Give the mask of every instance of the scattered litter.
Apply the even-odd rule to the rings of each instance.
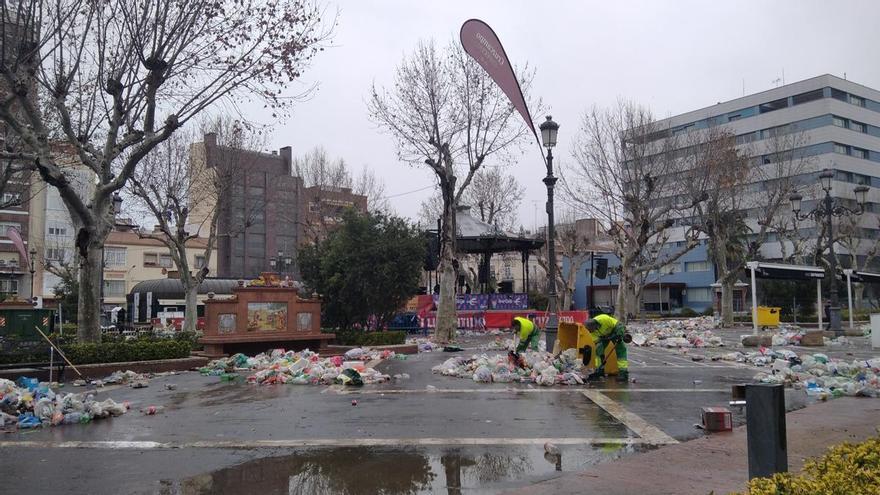
[[[140,381],[135,381],[130,383],[130,387],[136,389],[144,388],[148,387],[148,382],[145,380],[138,380]]]
[[[392,377],[381,373],[365,364],[370,361],[396,358],[395,352],[387,350],[373,350],[366,348],[355,348],[346,352],[344,356],[335,356],[328,358],[321,358],[317,353],[307,350],[297,352],[278,349],[252,357],[236,354],[227,358],[212,361],[198,371],[204,375],[220,376],[221,381],[233,381],[239,378],[237,371],[256,371],[246,378],[248,382],[264,385],[275,384],[339,384],[355,386],[388,382]]]
[[[173,391],[177,389],[177,384],[171,383],[166,383],[165,385],[165,389],[168,390]]]
[[[152,405],[140,410],[145,415],[155,415],[163,412],[164,411],[164,407],[162,406],[158,406]]]
[[[637,346],[680,348],[685,347],[720,347],[724,345],[722,339],[711,331],[719,326],[713,317],[699,317],[694,318],[675,320],[654,320],[643,323],[633,323],[627,327],[633,338],[632,343]]]
[[[544,445],[544,449],[546,453],[552,455],[556,456],[560,454],[560,450],[555,444],[548,442],[547,441]]]
[[[821,353],[797,355],[791,351],[761,348],[758,353],[741,354],[741,360],[760,366],[768,366],[770,371],[758,373],[754,378],[758,382],[783,384],[798,389],[803,389],[807,395],[817,397],[822,400],[832,397],[851,396],[880,397],[880,358],[865,360],[854,359],[850,362],[831,358]]]
[[[48,383],[40,382],[34,378],[21,377],[15,382],[0,378],[0,426],[6,427],[15,425],[23,429],[66,424],[87,423],[94,419],[101,419],[124,414],[128,408],[127,403],[119,404],[109,398],[99,402],[91,395],[69,393],[65,394],[55,392]]]
[[[358,405],[358,401],[355,399],[354,398],[351,402],[352,407],[353,406],[357,406]]]

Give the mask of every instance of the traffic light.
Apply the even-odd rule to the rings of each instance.
[[[595,277],[599,279],[606,279],[608,272],[608,260],[605,258],[596,258],[595,261]]]

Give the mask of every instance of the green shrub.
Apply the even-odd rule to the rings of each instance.
[[[679,316],[684,317],[695,317],[699,315],[696,311],[689,307],[684,307],[679,311]]]
[[[875,437],[861,443],[855,444],[844,443],[833,447],[821,458],[808,460],[805,464],[802,473],[795,475],[788,473],[779,473],[767,478],[756,478],[750,481],[744,495],[793,495],[860,494],[878,493],[880,482],[880,438]]]
[[[404,344],[407,332],[401,331],[368,332],[357,330],[340,330],[332,331],[331,329],[330,333],[335,333],[336,337],[335,341],[338,345],[357,346],[369,346],[392,345]]]
[[[714,316],[715,308],[711,305],[702,311],[701,315],[704,316]]]
[[[166,359],[184,358],[189,357],[192,346],[191,341],[172,339],[135,339],[130,341],[120,342],[103,342],[96,344],[90,343],[78,344],[70,344],[63,347],[66,356],[75,364],[109,363],[131,361],[146,361]]]
[[[548,306],[548,299],[546,295],[542,292],[530,291],[528,294],[528,299],[530,308],[538,310],[543,311],[547,310]]]

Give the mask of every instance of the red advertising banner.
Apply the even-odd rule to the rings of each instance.
[[[479,330],[501,328],[509,328],[513,317],[522,316],[530,317],[541,328],[545,328],[550,315],[545,312],[513,311],[457,311],[458,328],[474,330]],[[582,323],[588,318],[588,311],[561,311],[559,315],[559,322]],[[434,328],[436,324],[436,312],[419,313],[419,325],[423,328]]]
[[[488,74],[508,97],[514,107],[521,115],[537,140],[538,138],[533,122],[520,86],[502,44],[493,30],[483,21],[476,19],[470,19],[463,24],[460,30],[460,40],[464,49]]]

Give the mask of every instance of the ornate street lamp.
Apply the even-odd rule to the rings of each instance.
[[[827,261],[830,271],[829,287],[830,295],[829,322],[829,330],[842,335],[840,308],[837,280],[837,261],[834,250],[833,223],[833,217],[839,217],[861,215],[865,210],[865,205],[869,188],[863,184],[854,188],[858,209],[849,209],[831,198],[831,194],[834,172],[829,169],[825,169],[819,174],[820,184],[825,193],[823,200],[812,210],[806,213],[801,212],[803,196],[796,192],[789,196],[793,214],[797,220],[813,219],[818,226],[823,220],[826,224],[828,257]],[[822,311],[821,307],[816,311]]]
[[[548,289],[549,317],[545,332],[547,351],[551,353],[556,340],[558,328],[558,306],[556,286],[556,259],[554,213],[554,187],[557,179],[553,174],[552,159],[553,161],[552,149],[557,143],[557,136],[559,125],[553,121],[551,116],[547,116],[545,121],[540,126],[543,144],[547,149],[546,162],[547,174],[543,181],[546,185],[548,198],[546,208],[548,219],[547,233],[548,237],[548,259],[549,263],[548,276],[549,280]]]

